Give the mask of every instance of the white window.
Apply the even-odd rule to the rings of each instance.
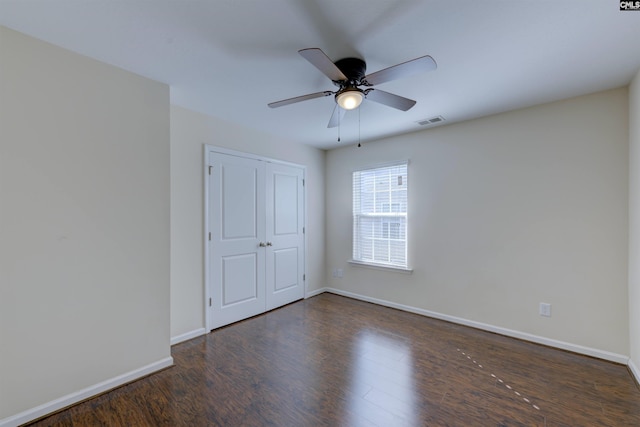
[[[389,166],[357,171],[353,173],[353,260],[360,263],[396,267],[407,268],[407,162]]]

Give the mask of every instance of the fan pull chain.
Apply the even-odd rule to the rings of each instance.
[[[361,147],[361,111],[362,107],[361,105],[359,109],[358,107],[358,147]]]
[[[340,133],[341,121],[340,114],[338,111],[338,137],[337,142],[341,142]],[[339,108],[341,107],[337,107],[335,108]]]

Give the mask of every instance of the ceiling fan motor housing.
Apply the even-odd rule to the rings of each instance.
[[[349,80],[345,83],[344,81],[334,81],[335,84],[341,87],[346,86],[357,86],[361,84],[360,82],[364,79],[366,71],[366,62],[358,58],[344,58],[335,62],[335,64]]]

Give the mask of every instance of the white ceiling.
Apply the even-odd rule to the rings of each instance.
[[[367,100],[358,111],[348,112],[341,125],[342,144],[357,143],[359,126],[362,141],[424,129],[415,122],[440,115],[449,123],[626,85],[640,67],[640,11],[620,11],[617,0],[192,0],[0,0],[0,24],[27,34],[171,85],[171,103],[319,148],[336,148],[338,129],[326,129],[334,104],[333,97],[324,97],[274,109],[267,108],[269,102],[335,88],[329,80],[296,52],[302,48],[319,47],[333,60],[353,56],[365,59],[369,73],[424,55],[431,55],[438,63],[438,70],[379,85],[380,89],[417,100],[417,105],[405,113]]]

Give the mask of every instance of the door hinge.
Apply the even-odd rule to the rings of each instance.
[[[210,166],[209,165],[208,170],[209,175],[211,175],[212,170],[212,166]]]
[[[306,274],[303,274],[303,281],[307,280],[306,279]]]
[[[305,185],[305,179],[302,179],[303,188]]]
[[[208,238],[210,242],[212,237],[211,233],[210,231],[208,234]]]
[[[307,233],[306,232],[305,228],[304,226],[302,232],[303,230],[303,234]]]
[[[212,304],[212,300],[210,297],[209,299],[209,304],[210,308]]]

